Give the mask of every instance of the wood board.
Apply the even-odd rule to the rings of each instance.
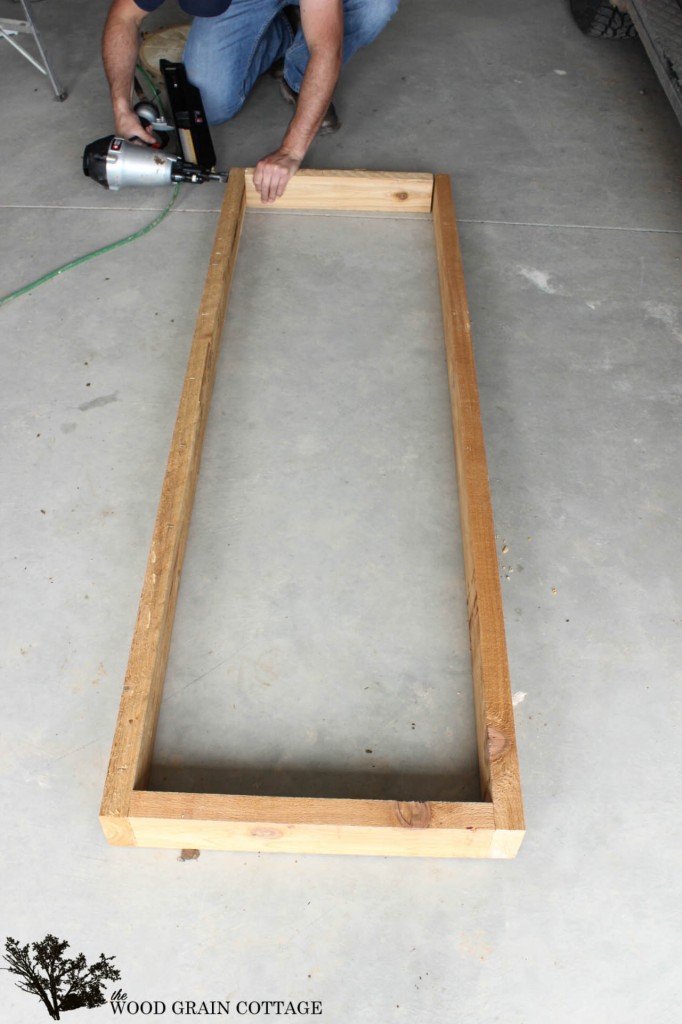
[[[107,840],[116,845],[235,850],[453,857],[515,857],[525,832],[493,519],[470,327],[450,179],[444,175],[352,171],[299,171],[276,204],[263,206],[253,186],[252,172],[234,168],[230,173],[203,292],[157,514],[99,816]],[[432,215],[437,255],[460,504],[482,801],[478,802],[409,801],[166,793],[147,790],[179,585],[225,313],[246,209]]]

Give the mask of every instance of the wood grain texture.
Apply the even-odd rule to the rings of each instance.
[[[493,809],[490,803],[444,802],[411,802],[407,801],[293,797],[276,797],[139,791],[133,793],[130,805],[131,816],[182,819],[190,818],[246,822],[275,821],[283,824],[312,823],[324,825],[350,825],[378,827],[424,828],[493,827]]]
[[[299,172],[288,186],[288,205],[262,206],[246,171],[233,170],[230,174],[195,331],[159,507],[119,713],[100,816],[106,839],[116,845],[203,849],[455,857],[514,857],[524,836],[524,826],[493,522],[473,353],[453,204],[448,177],[427,175],[374,174],[367,172]],[[227,300],[246,206],[287,209],[430,212],[432,194],[460,499],[483,803],[464,803],[284,798],[144,792],[151,760],[184,553]]]
[[[522,835],[525,828],[522,802],[495,535],[477,381],[461,257],[449,176],[437,175],[435,179],[433,212],[452,412],[466,581],[481,784],[484,797],[493,801],[496,828]],[[501,836],[497,845],[500,850],[512,849],[515,839],[507,836],[507,846]]]
[[[368,800],[288,798],[137,792],[132,795],[129,823],[132,835],[132,845],[231,850],[455,857],[490,857],[495,836],[493,808],[487,803],[405,802]]]
[[[246,169],[247,207],[268,210],[342,211],[351,212],[424,213],[431,212],[434,177],[430,174],[389,172],[301,170],[288,182],[284,195],[273,204],[263,204],[253,184],[253,169]]]
[[[134,834],[129,820],[127,817],[119,815],[108,815],[100,814],[99,820],[106,839],[111,845],[122,846],[132,846],[136,845]]]
[[[101,809],[101,817],[111,832],[110,818],[127,815],[132,788],[144,785],[149,770],[165,674],[181,571],[229,290],[236,259],[245,208],[244,176],[242,171],[234,171],[230,175],[218,224],[195,329],[162,489],[119,711]]]

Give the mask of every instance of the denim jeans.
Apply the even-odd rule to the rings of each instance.
[[[184,61],[189,79],[200,89],[207,118],[212,125],[231,119],[240,109],[258,77],[267,71],[275,61],[284,58],[284,77],[289,86],[299,93],[309,58],[309,52],[300,26],[295,35],[283,10],[292,0],[233,0],[226,12],[216,17],[194,19],[184,53]],[[347,62],[358,49],[373,42],[397,9],[399,0],[343,0],[344,24],[343,63]]]

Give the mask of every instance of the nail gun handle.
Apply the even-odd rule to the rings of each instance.
[[[165,148],[169,140],[169,133],[173,131],[173,126],[168,123],[164,117],[160,115],[154,104],[148,101],[141,101],[136,104],[134,108],[134,112],[144,127],[149,129],[156,134],[159,148]],[[138,140],[149,146],[149,141],[142,139]],[[128,141],[134,141],[140,137],[133,136]]]

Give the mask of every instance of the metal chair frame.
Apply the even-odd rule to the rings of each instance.
[[[42,74],[47,75],[57,99],[61,101],[66,100],[67,92],[61,86],[55,75],[34,17],[30,0],[19,0],[25,16],[24,20],[5,18],[0,18],[0,39],[4,39],[38,70]],[[41,61],[36,60],[26,49],[18,43],[14,37],[19,34],[29,34],[33,36]]]

